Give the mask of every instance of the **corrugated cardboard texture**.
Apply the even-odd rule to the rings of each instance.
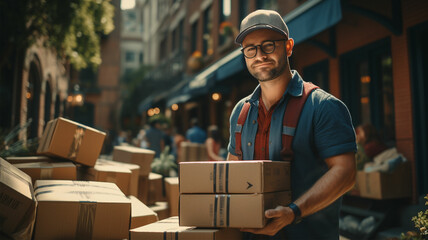
[[[399,166],[393,172],[389,173],[375,172],[367,173],[363,171],[358,171],[357,174],[356,184],[359,191],[360,196],[368,198],[379,199],[387,199],[400,198],[411,197],[412,192],[411,177],[411,172],[410,165],[407,161]]]
[[[178,216],[179,196],[179,181],[178,177],[168,177],[164,179],[165,185],[166,197],[168,201],[170,209],[170,215],[173,216]]]
[[[114,161],[102,159],[97,159],[97,163],[105,164],[122,167],[128,168],[131,172],[131,177],[128,191],[129,195],[138,196],[138,190],[139,178],[140,166],[139,166],[135,164],[126,163]]]
[[[250,228],[260,228],[264,227],[266,223],[266,219],[264,214],[265,210],[275,208],[280,205],[285,206],[291,202],[291,192],[286,191],[282,192],[278,192],[258,194],[180,194],[180,226],[215,227]]]
[[[190,142],[182,142],[180,146],[180,153],[178,157],[178,162],[201,161],[208,161],[208,157],[207,150],[205,144],[194,143]]]
[[[101,151],[106,134],[93,128],[60,117],[49,122],[44,132],[39,144],[38,153],[41,154],[50,155],[65,158],[87,166],[94,166],[97,159]]]
[[[135,197],[133,196],[128,196],[131,201],[131,229],[147,225],[158,221],[158,215],[151,209]]]
[[[143,176],[148,176],[151,171],[151,164],[153,161],[155,154],[155,152],[151,150],[136,147],[130,146],[115,146],[113,152],[113,160],[115,161],[129,163],[136,164],[140,166],[140,175]]]
[[[38,208],[34,235],[34,239],[123,239],[128,237],[131,209],[131,205],[130,201],[119,189],[114,183],[78,181],[54,180],[37,180],[35,187],[35,194],[39,204]]]
[[[14,166],[18,168],[22,171],[29,175],[32,179],[32,183],[34,184],[36,180],[76,180],[76,167],[73,163],[69,162],[34,162],[32,163],[24,163],[14,164]]]
[[[34,222],[35,213],[36,209],[36,205],[31,178],[26,174],[0,157],[0,231],[12,235],[15,233],[29,230],[29,233],[22,232],[22,236],[31,237],[31,233]]]
[[[290,190],[290,162],[262,161],[216,161],[214,162],[184,162],[180,163],[180,193],[258,193]]]
[[[242,233],[237,229],[202,229],[194,227],[188,226],[178,226],[178,217],[172,217],[161,221],[138,228],[130,230],[130,236],[132,240],[146,239],[155,240],[242,240]]]

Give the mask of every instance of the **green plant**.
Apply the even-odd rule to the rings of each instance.
[[[161,153],[159,157],[154,159],[151,165],[152,171],[152,172],[160,174],[164,177],[169,177],[172,170],[173,171],[177,172],[177,164],[176,164],[174,155],[170,154],[170,147],[166,146],[164,150]]]
[[[0,157],[16,156],[35,155],[38,145],[38,138],[36,138],[25,140],[19,139],[21,140],[16,140],[19,133],[27,129],[30,125],[32,121],[30,118],[24,125],[18,125],[8,132],[5,130],[0,132]]]
[[[415,226],[419,231],[419,232],[414,231],[410,231],[406,233],[402,233],[401,235],[401,239],[406,240],[420,240],[427,239],[428,237],[428,209],[423,212],[424,211],[421,211],[415,216],[410,219],[414,222]],[[428,193],[424,198],[427,200],[425,204],[426,205],[428,205]]]

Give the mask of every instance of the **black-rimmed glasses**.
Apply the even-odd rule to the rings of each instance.
[[[241,50],[246,58],[254,58],[257,54],[257,47],[260,47],[261,51],[266,54],[270,54],[274,52],[276,47],[275,42],[280,41],[287,41],[287,39],[281,39],[279,40],[267,40],[258,45],[254,45],[248,46],[242,49]]]

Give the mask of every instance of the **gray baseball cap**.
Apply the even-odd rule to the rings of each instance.
[[[289,36],[289,32],[288,28],[283,19],[278,12],[271,10],[256,10],[244,18],[241,23],[240,28],[240,32],[234,41],[238,44],[241,44],[246,36],[250,33],[256,30],[261,29],[270,29],[279,32],[287,37]]]

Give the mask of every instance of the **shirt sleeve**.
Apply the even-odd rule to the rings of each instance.
[[[229,121],[230,125],[229,130],[230,135],[229,137],[228,152],[233,155],[236,155],[235,146],[236,146],[235,137],[235,132],[237,121],[243,105],[244,103],[244,101],[242,99],[241,101],[237,103],[232,111]]]
[[[341,154],[349,152],[356,152],[356,143],[355,134],[352,122],[351,116],[346,106],[343,102],[331,95],[329,95],[320,101],[319,105],[316,109],[314,131],[315,144],[318,152],[323,159]]]

